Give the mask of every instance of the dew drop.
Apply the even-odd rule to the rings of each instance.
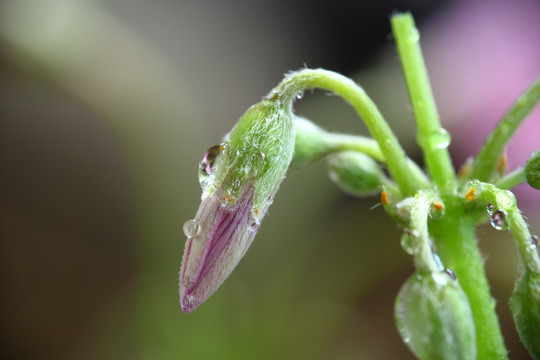
[[[261,225],[256,222],[255,222],[251,223],[251,224],[249,228],[249,230],[253,232],[257,232],[259,230],[260,226]]]
[[[407,233],[404,233],[401,238],[401,245],[404,250],[409,254],[412,255],[414,254],[414,250],[412,244],[411,237],[412,236]]]
[[[492,215],[495,210],[495,208],[493,204],[488,204],[486,209],[489,214]]]
[[[410,43],[414,43],[419,41],[420,37],[420,35],[419,31],[415,28],[412,28],[408,35],[408,40]]]
[[[297,92],[295,95],[296,99],[302,99],[304,94],[303,92]]]
[[[509,226],[506,220],[506,212],[502,211],[503,210],[498,210],[493,212],[490,218],[491,225],[497,230],[506,230],[510,227]]]
[[[531,249],[535,249],[538,245],[538,236],[534,235],[531,235],[530,240],[530,242],[531,246],[530,244]]]
[[[454,271],[448,268],[447,268],[445,270],[444,268],[444,272],[449,276],[451,280],[457,280],[457,276]]]
[[[191,219],[186,221],[183,225],[183,231],[186,237],[191,238],[192,238],[199,234],[201,229],[200,224],[196,221]]]
[[[198,172],[199,182],[203,190],[207,186],[209,178],[212,173],[214,169],[214,165],[219,156],[224,153],[227,144],[223,143],[223,144],[212,146],[214,147],[209,148],[202,158],[199,164],[199,170]]]

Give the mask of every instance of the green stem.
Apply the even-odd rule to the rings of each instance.
[[[392,30],[397,43],[397,47],[414,114],[415,114],[418,130],[417,138],[420,146],[422,148],[429,173],[434,182],[438,187],[442,194],[450,194],[454,192],[455,182],[455,174],[447,148],[450,142],[450,134],[440,126],[439,118],[430,85],[419,42],[419,33],[415,26],[413,18],[410,13],[393,15],[391,19]]]
[[[372,136],[377,141],[387,163],[389,170],[404,196],[413,195],[424,183],[424,179],[419,177],[417,172],[411,172],[409,162],[403,149],[376,106],[362,88],[350,79],[334,72],[321,69],[304,69],[290,74],[269,94],[268,98],[278,97],[286,101],[292,101],[297,93],[310,88],[321,88],[334,92],[346,100],[356,111],[364,121]]]
[[[519,211],[516,200],[515,195],[509,191],[499,189],[498,187],[488,183],[482,183],[478,181],[471,181],[470,186],[475,187],[478,198],[479,198],[494,205],[497,210],[503,210],[506,214],[506,221],[508,221],[509,229],[515,241],[520,259],[527,270],[536,273],[540,273],[540,259],[535,246],[531,246],[531,235],[527,225]]]
[[[518,99],[489,136],[477,155],[470,177],[470,179],[477,179],[481,181],[489,181],[496,167],[497,162],[504,149],[505,146],[518,127],[540,100],[540,76],[532,84]]]
[[[526,182],[525,172],[524,168],[519,168],[508,174],[503,177],[496,183],[498,188],[505,190],[511,189],[513,187],[521,184]]]
[[[453,270],[456,274],[460,284],[469,300],[475,324],[477,348],[477,359],[507,359],[506,351],[495,310],[495,302],[491,296],[488,282],[484,271],[482,256],[478,248],[475,236],[475,219],[466,212],[460,199],[450,197],[444,200],[446,207],[446,215],[440,220],[431,222],[431,233],[435,241],[438,253],[444,265]]]
[[[428,220],[430,208],[434,200],[432,192],[418,191],[416,195],[411,211],[410,230],[411,228],[410,241],[413,251],[416,269],[422,271],[432,273],[441,271],[441,270],[435,260],[431,249],[428,230]]]
[[[343,134],[327,133],[326,137],[326,141],[329,153],[350,150],[364,153],[370,156],[380,162],[387,162],[383,155],[377,142],[372,139],[367,137]]]

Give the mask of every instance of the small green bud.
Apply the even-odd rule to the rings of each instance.
[[[308,165],[324,156],[329,150],[328,137],[328,133],[323,129],[305,118],[297,117],[294,122],[296,131],[294,156],[292,161],[291,166],[300,167]]]
[[[351,151],[344,151],[327,156],[327,164],[330,178],[340,189],[349,194],[357,196],[368,196],[373,195],[379,192],[383,184],[384,178],[382,171],[376,162],[370,157],[362,153]]]
[[[530,157],[527,162],[525,166],[525,174],[527,181],[532,188],[540,189],[540,151],[535,151]]]
[[[540,274],[527,271],[521,279],[517,282],[513,293],[510,298],[509,304],[514,320],[516,328],[524,345],[534,359],[540,359]]]
[[[407,280],[400,291],[395,306],[395,316],[400,334],[407,345],[419,359],[441,359],[456,360],[461,359],[465,360],[476,359],[475,328],[468,299],[455,278],[444,272],[436,273],[416,272]]]

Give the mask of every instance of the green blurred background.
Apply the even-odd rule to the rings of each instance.
[[[5,359],[404,359],[413,358],[399,338],[393,322],[393,303],[400,286],[413,271],[411,258],[399,248],[400,233],[374,199],[357,200],[341,193],[328,180],[323,163],[290,174],[283,184],[249,252],[221,289],[195,312],[183,315],[178,304],[178,273],[184,245],[183,222],[196,214],[200,196],[196,165],[203,152],[230,130],[242,112],[279,82],[284,72],[307,65],[339,71],[358,80],[379,106],[411,156],[421,162],[414,140],[415,131],[387,20],[393,10],[412,10],[418,23],[443,122],[454,136],[450,149],[459,165],[478,149],[481,140],[512,101],[540,70],[540,55],[533,42],[540,36],[538,1],[411,1],[313,1],[305,0],[249,1],[5,0],[0,3],[0,293],[0,358]],[[516,253],[509,235],[482,226],[479,236],[510,355],[514,359],[528,358],[517,337],[506,304],[517,273]],[[316,91],[298,102],[296,111],[332,131],[367,133],[361,122],[341,100]],[[520,165],[540,143],[529,135],[539,131],[540,116],[536,110],[510,149],[511,168]],[[540,197],[524,188],[518,195],[534,232],[539,233]]]

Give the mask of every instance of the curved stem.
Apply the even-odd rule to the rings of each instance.
[[[355,83],[350,79],[337,73],[321,69],[304,69],[288,75],[267,97],[271,99],[276,97],[292,103],[296,94],[310,88],[321,88],[334,92],[346,100],[356,111],[364,121],[372,136],[376,140],[387,163],[389,170],[404,196],[409,196],[425,185],[425,179],[420,177],[417,172],[411,171],[407,156],[377,107],[360,86]]]
[[[508,221],[509,229],[515,241],[520,259],[527,270],[536,273],[540,273],[540,259],[535,246],[531,246],[531,235],[527,225],[519,211],[514,194],[509,191],[500,189],[494,185],[477,181],[471,181],[470,186],[476,188],[476,193],[479,198],[494,205],[497,210],[503,210],[506,214],[506,221]]]
[[[427,168],[433,181],[438,187],[442,194],[450,194],[454,192],[455,184],[455,174],[447,147],[450,142],[450,135],[440,124],[437,110],[429,82],[427,73],[419,43],[419,34],[410,13],[393,15],[391,19],[392,30],[395,38],[402,67],[418,129],[417,140],[423,151]]]
[[[481,181],[489,181],[499,158],[502,153],[505,146],[518,127],[540,100],[540,76],[532,84],[518,99],[489,136],[477,155],[469,179],[477,179]]]
[[[510,189],[513,187],[521,184],[526,182],[525,172],[524,168],[519,168],[501,178],[496,184],[499,189],[506,190]]]

